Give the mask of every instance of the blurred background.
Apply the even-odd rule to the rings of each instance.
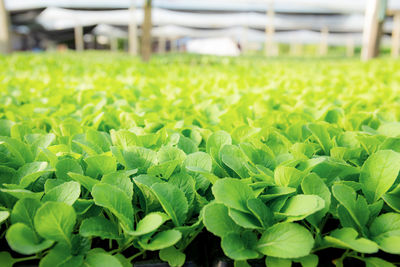
[[[119,51],[125,51],[133,55],[141,54],[144,60],[149,60],[151,53],[191,53],[236,56],[247,54],[274,56],[343,56],[352,57],[361,55],[363,59],[373,58],[382,53],[398,58],[400,49],[400,0],[228,0],[63,0],[0,0],[0,51],[4,53],[15,51],[48,51],[74,49],[79,51],[89,49]]]

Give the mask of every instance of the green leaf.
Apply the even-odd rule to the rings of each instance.
[[[212,157],[219,163],[220,163],[219,158],[219,153],[222,148],[226,145],[231,145],[232,141],[231,137],[228,132],[222,131],[218,131],[213,133],[208,137],[206,144],[206,149],[207,153],[211,154]]]
[[[207,177],[206,177],[199,172],[194,172],[190,170],[196,169],[194,170],[200,170],[204,172],[211,172],[212,168],[212,158],[207,154],[203,152],[194,152],[196,153],[189,154],[185,160],[184,165],[187,170],[189,170],[189,174],[193,176],[196,182],[196,188],[204,191],[207,190],[207,189],[210,184],[210,182]]]
[[[274,216],[271,210],[259,199],[249,199],[247,202],[247,206],[249,210],[258,220],[261,225],[265,228],[272,226],[274,220]]]
[[[115,172],[107,174],[106,174],[102,177],[101,182],[115,186],[122,190],[127,195],[129,199],[132,199],[133,195],[133,184],[130,179],[125,173],[121,172]]]
[[[224,252],[227,256],[235,260],[241,260],[254,259],[259,257],[259,253],[255,249],[257,242],[257,236],[252,232],[245,232],[241,234],[237,233],[228,233],[222,237],[221,245]]]
[[[186,156],[185,152],[178,148],[177,147],[163,146],[157,153],[157,158],[160,163],[163,163],[177,160],[179,165],[180,164],[185,160]]]
[[[311,123],[306,127],[308,128],[323,150],[325,154],[325,155],[329,155],[330,151],[332,147],[332,142],[330,139],[329,133],[328,132],[327,127],[325,124],[321,124]]]
[[[354,190],[350,187],[346,185],[342,184],[335,184],[332,188],[332,192],[334,196],[338,201],[345,208],[344,212],[347,212],[349,216],[354,223],[354,224],[360,231],[364,231],[365,226],[369,219],[369,215],[370,213],[366,201],[362,196],[358,196]],[[347,224],[343,226],[351,226]],[[340,212],[340,209],[337,210]]]
[[[370,233],[373,239],[379,246],[382,250],[388,253],[395,254],[400,254],[400,249],[399,245],[400,241],[400,214],[396,213],[387,213],[381,215],[375,219],[372,223],[370,227]]]
[[[214,196],[217,202],[222,203],[228,207],[244,212],[249,212],[247,206],[247,201],[250,199],[255,198],[254,194],[252,190],[249,186],[237,179],[229,178],[225,178],[219,180],[213,185],[212,190]]]
[[[72,181],[70,182],[66,182],[60,185],[55,187],[45,194],[43,198],[42,197],[42,202],[54,201],[57,202],[63,202],[69,205],[73,205],[75,201],[79,198],[80,194],[80,184],[76,182]]]
[[[314,244],[313,238],[311,234],[308,230],[301,226],[297,224],[293,223],[279,223],[267,229],[262,235],[258,242],[257,247],[258,251],[263,254],[269,256],[281,258],[297,258],[307,256],[310,252]]]
[[[48,240],[41,240],[34,231],[33,229],[22,223],[17,223],[12,225],[7,231],[6,236],[7,241],[10,247],[15,251],[22,254],[27,255],[34,254],[46,249],[53,245],[54,241]]]
[[[146,173],[147,169],[151,166],[156,164],[157,162],[157,154],[155,151],[142,147],[128,147],[127,149],[122,151],[123,157],[126,163],[126,168],[129,169],[138,169],[138,173],[141,174]]]
[[[15,259],[11,256],[9,252],[3,251],[1,252],[0,253],[0,263],[2,267],[12,267],[17,261],[17,259]]]
[[[43,192],[34,192],[24,189],[0,189],[0,191],[8,194],[18,199],[22,199],[27,198],[39,200],[42,198],[43,194]]]
[[[33,229],[34,229],[34,217],[36,213],[36,212],[41,205],[40,201],[35,199],[24,198],[19,200],[18,200],[16,204],[15,204],[11,213],[11,221],[13,224],[18,223],[23,223]]]
[[[286,259],[278,258],[267,256],[265,262],[266,267],[290,267],[292,266],[292,262],[290,259]]]
[[[99,252],[95,252],[93,253],[89,253],[86,257],[82,266],[93,267],[111,267],[109,266],[118,267],[123,267],[119,260],[115,257],[107,253]]]
[[[79,231],[79,234],[84,237],[99,237],[103,239],[117,239],[120,237],[118,232],[118,228],[115,224],[103,217],[92,217],[82,221]]]
[[[183,266],[185,262],[186,257],[185,254],[178,250],[173,246],[166,248],[160,250],[159,255],[160,259],[164,261],[168,262],[169,265],[173,267]]]
[[[237,232],[241,229],[232,219],[228,214],[228,208],[222,204],[214,202],[207,204],[203,209],[203,222],[209,232],[210,232],[217,236],[222,237],[226,234],[232,232]]]
[[[278,212],[274,214],[281,215],[287,218],[286,221],[295,221],[304,219],[304,218],[321,210],[325,207],[325,201],[320,197],[316,195],[298,195],[291,197],[286,201],[284,207]]]
[[[117,166],[115,158],[111,156],[105,155],[107,154],[103,154],[101,155],[97,155],[91,156],[85,159],[85,161],[87,164],[86,174],[91,177],[96,178],[100,175],[103,175],[108,173],[115,172]]]
[[[358,252],[365,253],[374,253],[378,251],[378,247],[376,243],[372,241],[365,238],[359,237],[357,231],[352,228],[343,228],[341,229],[337,229],[333,231],[330,235],[325,237],[325,240],[331,244],[340,248],[345,248],[354,250]]]
[[[159,213],[152,213],[148,214],[141,220],[138,223],[135,231],[127,231],[127,234],[134,236],[140,236],[148,234],[156,231],[168,218],[165,214]]]
[[[61,243],[57,243],[44,258],[42,258],[39,264],[39,267],[52,267],[56,266],[63,267],[68,267],[81,266],[83,262],[84,255],[71,255],[71,248],[66,245],[67,244]]]
[[[249,174],[247,169],[246,164],[248,160],[246,156],[241,149],[236,146],[232,145],[226,145],[220,149],[220,155],[223,163],[231,169],[241,178],[245,178],[249,177]]]
[[[307,220],[315,226],[321,221],[329,210],[331,202],[331,194],[329,189],[323,181],[318,175],[314,174],[310,174],[305,177],[301,183],[301,187],[304,194],[309,195],[316,195],[322,198],[325,202],[324,208],[314,214],[307,217]]]
[[[10,214],[8,211],[0,211],[0,224],[7,220]]]
[[[319,259],[317,255],[311,254],[310,255],[300,258],[292,260],[295,262],[299,262],[302,266],[303,267],[317,267],[318,265]]]
[[[107,184],[98,184],[92,187],[92,195],[96,205],[109,209],[119,220],[122,226],[127,230],[133,230],[133,209],[131,201],[124,191],[123,191],[117,187]]]
[[[290,187],[297,188],[300,184],[304,175],[303,172],[302,172],[297,169],[293,167],[285,166],[279,166],[275,169],[274,174],[274,179],[276,184],[283,187]]]
[[[153,237],[149,240],[147,239],[139,240],[139,243],[142,248],[147,250],[154,251],[163,249],[174,245],[180,240],[182,236],[181,232],[180,232],[176,230],[168,230],[157,233],[154,237]]]
[[[243,212],[230,208],[228,213],[229,215],[236,224],[244,228],[251,229],[263,229],[263,225],[261,223],[254,215],[247,213]]]
[[[368,202],[371,203],[375,202],[381,198],[391,187],[395,181],[398,175],[400,168],[400,154],[391,150],[381,150],[371,155],[363,165],[360,176],[360,182],[362,186],[362,190]]]
[[[17,174],[19,181],[19,185],[23,188],[25,188],[35,181],[42,175],[48,172],[48,163],[46,162],[31,162],[33,163],[28,163],[23,166],[19,169],[18,170]]]
[[[58,161],[55,166],[55,173],[57,178],[66,181],[70,181],[71,179],[68,173],[75,173],[83,175],[83,171],[81,166],[77,160],[69,158],[65,158]]]
[[[39,235],[47,239],[57,241],[65,241],[70,245],[70,236],[76,221],[76,215],[74,209],[70,206],[64,203],[60,202],[47,202],[38,209],[34,218],[34,222],[35,228]]]
[[[69,172],[68,174],[71,178],[73,180],[78,182],[84,187],[91,192],[94,185],[95,185],[101,182],[100,181],[96,179],[91,178],[91,177],[75,173],[73,173]]]
[[[188,203],[186,199],[185,194],[176,186],[171,184],[165,183],[157,183],[152,185],[152,189],[164,210],[170,217],[173,223],[177,226],[183,225],[186,220],[188,209]]]
[[[370,257],[366,258],[363,258],[366,264],[366,267],[395,267],[395,265],[380,258],[374,257]]]

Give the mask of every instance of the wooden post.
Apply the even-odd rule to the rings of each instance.
[[[118,38],[116,37],[110,37],[110,47],[111,51],[116,52],[118,51]]]
[[[362,60],[368,60],[375,57],[379,55],[380,38],[382,33],[382,28],[386,12],[387,0],[368,0],[366,8],[364,25],[363,36],[363,43],[362,52],[361,56]]]
[[[75,50],[78,51],[83,51],[84,49],[83,32],[83,27],[80,25],[76,25],[74,29],[75,45]]]
[[[137,39],[137,30],[136,11],[136,2],[135,0],[131,0],[131,5],[129,9],[130,17],[128,28],[128,32],[129,38],[128,36],[129,42],[129,54],[136,57],[137,53],[138,42]]]
[[[10,34],[9,27],[9,15],[5,7],[5,5],[4,0],[0,0],[0,53],[6,54],[11,52]]]
[[[354,55],[354,38],[350,36],[347,38],[346,47],[346,53],[347,57],[353,57]]]
[[[248,52],[248,46],[249,42],[248,41],[248,28],[247,24],[244,28],[244,32],[241,38],[242,39],[241,42],[241,53],[244,54],[247,52]]]
[[[151,35],[152,25],[152,0],[145,0],[144,13],[144,20],[142,26],[142,43],[141,48],[142,54],[142,60],[146,62],[150,60],[152,49],[152,39]]]
[[[166,38],[162,36],[159,38],[158,51],[160,54],[164,54],[166,51]]]
[[[290,54],[293,56],[301,56],[303,52],[303,48],[302,44],[295,42],[294,42],[290,44]]]
[[[400,49],[400,11],[396,11],[395,13],[394,11],[393,22],[392,41],[391,54],[393,58],[397,58],[399,57]]]
[[[319,55],[322,56],[326,56],[328,54],[328,50],[329,46],[328,45],[328,41],[329,31],[327,27],[323,27],[321,30],[321,38],[319,50]]]
[[[267,19],[265,29],[265,55],[268,56],[273,56],[277,55],[274,43],[274,36],[275,32],[274,21],[275,14],[274,5],[274,0],[268,0],[268,8],[266,14],[267,15]]]

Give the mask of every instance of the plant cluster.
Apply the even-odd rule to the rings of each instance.
[[[338,266],[363,262],[368,266],[393,267],[400,253],[400,101],[398,97],[400,78],[391,75],[400,63],[379,61],[366,64],[354,61],[267,61],[243,58],[235,59],[204,57],[158,57],[147,65],[117,55],[105,56],[91,53],[58,55],[14,55],[0,60],[0,215],[2,248],[0,262],[2,266],[10,266],[21,261],[34,260],[41,266],[132,266],[132,262],[154,255],[173,266],[182,266],[186,260],[185,250],[202,233],[219,237],[221,252],[238,266],[261,262],[268,266],[290,266],[294,263],[309,267],[332,263]]]

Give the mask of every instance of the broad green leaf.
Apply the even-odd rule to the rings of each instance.
[[[17,261],[17,259],[15,259],[11,256],[9,252],[3,251],[1,252],[0,253],[0,262],[2,266],[3,267],[12,267]]]
[[[274,257],[283,258],[297,258],[307,256],[310,252],[314,244],[314,240],[311,234],[308,230],[301,226],[297,224],[293,223],[279,223],[267,229],[262,235],[260,239],[257,244],[257,248],[259,252],[265,255]]]
[[[81,166],[77,160],[69,158],[59,160],[56,164],[55,169],[55,173],[57,178],[65,181],[70,181],[71,179],[68,173],[75,173],[83,175],[83,171]]]
[[[242,151],[241,149],[236,146],[232,145],[225,145],[225,146],[221,148],[220,153],[221,159],[223,163],[231,169],[241,178],[245,178],[249,177],[248,168],[247,170],[246,164],[248,160],[246,156]]]
[[[321,178],[320,178],[315,174],[310,174],[305,177],[301,183],[301,187],[304,194],[309,195],[316,195],[322,198],[325,202],[324,208],[314,214],[307,217],[307,220],[315,226],[321,221],[329,210],[331,202],[331,194],[329,189],[326,185]]]
[[[10,215],[11,214],[7,211],[0,211],[0,224],[7,220]]]
[[[195,178],[196,184],[196,188],[204,191],[207,190],[207,189],[210,184],[210,182],[207,177],[203,176],[201,173],[197,172],[190,171],[192,169],[201,170],[205,172],[211,172],[212,168],[212,158],[207,154],[203,152],[194,152],[196,153],[189,154],[185,160],[184,163],[185,168],[188,170],[190,175],[191,175]]]
[[[121,172],[115,172],[104,175],[103,178],[102,176],[101,182],[115,186],[122,190],[131,200],[133,196],[133,184],[130,179],[125,173]]]
[[[87,190],[92,191],[93,186],[101,182],[99,180],[92,178],[91,177],[75,173],[71,173],[71,172],[67,174],[71,177],[71,179],[77,182],[87,189]]]
[[[169,265],[173,267],[183,266],[185,262],[186,257],[185,254],[178,250],[173,246],[166,248],[160,250],[159,255],[160,259],[164,261],[168,262]]]
[[[292,260],[295,262],[299,262],[302,266],[303,267],[317,267],[319,262],[319,259],[317,255],[311,254],[310,255],[300,258]]]
[[[157,233],[155,236],[150,238],[150,240],[145,239],[143,240],[139,240],[139,243],[142,248],[147,250],[154,251],[163,249],[174,245],[180,240],[182,236],[181,232],[171,229],[173,230],[168,230]]]
[[[232,220],[238,225],[244,228],[251,229],[263,229],[263,226],[259,220],[252,214],[247,213],[243,212],[230,208],[228,213]]]
[[[387,213],[381,215],[375,219],[372,223],[370,227],[370,233],[373,239],[379,246],[382,250],[388,253],[395,254],[400,254],[400,249],[399,245],[400,239],[400,214],[396,213]]]
[[[11,213],[11,221],[13,224],[18,223],[22,223],[28,226],[33,229],[34,229],[34,217],[36,213],[36,212],[41,205],[40,201],[35,199],[26,198],[22,198],[24,199],[21,199],[15,204]]]
[[[52,267],[57,266],[68,267],[81,266],[83,262],[84,256],[85,255],[72,255],[71,252],[71,248],[66,245],[63,243],[57,243],[55,247],[53,247],[47,255],[40,260],[39,267]]]
[[[272,226],[274,219],[273,214],[269,207],[264,204],[260,199],[249,199],[247,202],[247,206],[249,210],[258,220],[261,225],[265,228]]]
[[[300,171],[293,167],[285,166],[279,166],[275,169],[274,173],[274,177],[275,183],[279,186],[286,187],[290,187],[297,188],[300,184],[304,175],[303,172]]]
[[[232,144],[232,140],[230,134],[224,131],[219,131],[212,133],[208,138],[206,144],[206,149],[207,153],[211,154],[212,157],[219,163],[220,163],[219,158],[219,153],[223,146]]]
[[[43,194],[43,192],[33,192],[29,190],[23,189],[0,189],[0,191],[8,194],[18,199],[22,199],[27,198],[39,200],[42,198]]]
[[[185,194],[176,186],[171,184],[165,183],[157,183],[151,186],[153,191],[160,203],[164,210],[170,217],[175,226],[180,226],[186,221],[188,209],[188,203],[186,199]]]
[[[181,191],[183,191],[185,195],[188,202],[189,208],[193,203],[195,198],[196,192],[195,185],[195,181],[193,177],[183,172],[175,174],[170,178],[169,183],[174,185],[178,187]]]
[[[43,198],[42,197],[42,202],[52,201],[59,202],[63,202],[69,205],[73,205],[75,201],[79,198],[80,192],[80,184],[76,182],[72,181],[70,182],[66,182],[60,185],[55,187],[45,194]]]
[[[45,174],[48,170],[48,163],[46,162],[31,162],[33,163],[28,163],[23,166],[19,169],[18,170],[17,174],[19,181],[19,185],[24,188],[25,188],[38,179],[41,175]]]
[[[292,197],[291,197],[286,201],[284,206],[279,212],[274,214],[283,216],[287,218],[286,221],[295,221],[304,219],[304,218],[321,210],[325,207],[325,201],[320,197],[316,195],[297,195]]]
[[[178,162],[178,164],[180,164],[185,160],[186,156],[185,152],[180,149],[176,147],[164,146],[157,152],[157,158],[160,163],[163,163],[175,160],[179,161]]]
[[[267,256],[265,260],[265,263],[266,267],[291,267],[292,265],[292,261],[289,259],[278,258]]]
[[[138,223],[135,231],[127,231],[127,234],[134,236],[140,236],[148,234],[154,232],[165,222],[168,217],[160,213],[152,213],[148,214],[141,220]]]
[[[380,258],[374,257],[369,257],[367,258],[363,258],[366,264],[366,267],[395,267],[395,265],[391,263]]]
[[[235,260],[241,260],[254,259],[259,257],[259,253],[256,251],[255,247],[257,243],[257,236],[252,232],[245,232],[241,234],[237,233],[229,233],[223,236],[222,239],[221,246],[225,254],[229,257]]]
[[[356,193],[352,188],[346,185],[340,184],[335,184],[332,188],[332,192],[334,196],[338,201],[345,208],[345,212],[347,212],[350,217],[354,222],[354,223],[360,231],[363,231],[365,226],[369,219],[369,215],[370,213],[367,204],[366,200],[361,196]],[[348,226],[347,224],[343,226]]]
[[[360,176],[360,182],[362,186],[362,190],[365,195],[368,202],[373,203],[379,199],[388,191],[395,181],[398,175],[400,168],[400,154],[391,150],[381,150],[371,155],[365,162],[362,168]]]
[[[329,135],[326,124],[324,124],[310,123],[307,127],[323,150],[325,154],[325,155],[329,155],[330,151],[332,147],[332,142]]]
[[[6,236],[7,241],[10,247],[15,251],[22,254],[28,255],[37,253],[48,248],[53,245],[54,241],[50,240],[43,240],[37,236],[33,229],[26,225],[22,223],[17,223],[12,225],[7,231]]]
[[[247,201],[250,199],[255,198],[252,190],[249,186],[237,179],[227,178],[219,180],[213,185],[212,190],[214,196],[217,202],[222,203],[228,207],[244,212],[249,212],[247,206]]]
[[[92,217],[82,221],[81,225],[79,229],[79,234],[85,237],[99,237],[103,239],[117,239],[120,237],[118,232],[118,228],[115,224],[103,217]]]
[[[39,235],[47,239],[57,241],[65,241],[70,245],[70,236],[76,221],[76,215],[74,209],[70,206],[64,203],[60,202],[47,202],[38,209],[34,218],[34,222],[35,228]]]
[[[121,224],[125,229],[129,230],[133,230],[133,209],[131,201],[124,191],[115,186],[107,184],[98,184],[92,187],[92,195],[96,205],[109,209],[119,220]]]
[[[100,155],[91,156],[85,159],[85,161],[87,164],[86,174],[91,177],[96,178],[100,175],[102,175],[116,171],[116,167],[117,167],[116,161],[114,157],[104,154]]]
[[[86,257],[84,261],[82,266],[93,267],[111,267],[109,266],[118,267],[123,267],[119,260],[115,257],[107,253],[96,252],[94,253],[89,253]]]
[[[337,229],[333,231],[330,235],[325,237],[325,240],[331,244],[340,248],[345,248],[354,250],[358,252],[365,253],[374,253],[378,251],[378,247],[376,243],[372,241],[362,237],[358,237],[357,231],[352,228],[343,228],[341,229]]]
[[[138,169],[138,173],[141,174],[145,173],[149,167],[157,163],[157,154],[155,151],[142,147],[128,147],[127,149],[122,151],[123,156],[126,163],[126,168],[129,169]]]
[[[231,232],[236,233],[241,229],[232,219],[228,214],[228,208],[222,204],[213,202],[204,207],[202,212],[203,216],[203,222],[208,231],[220,237],[222,237],[226,234]]]

